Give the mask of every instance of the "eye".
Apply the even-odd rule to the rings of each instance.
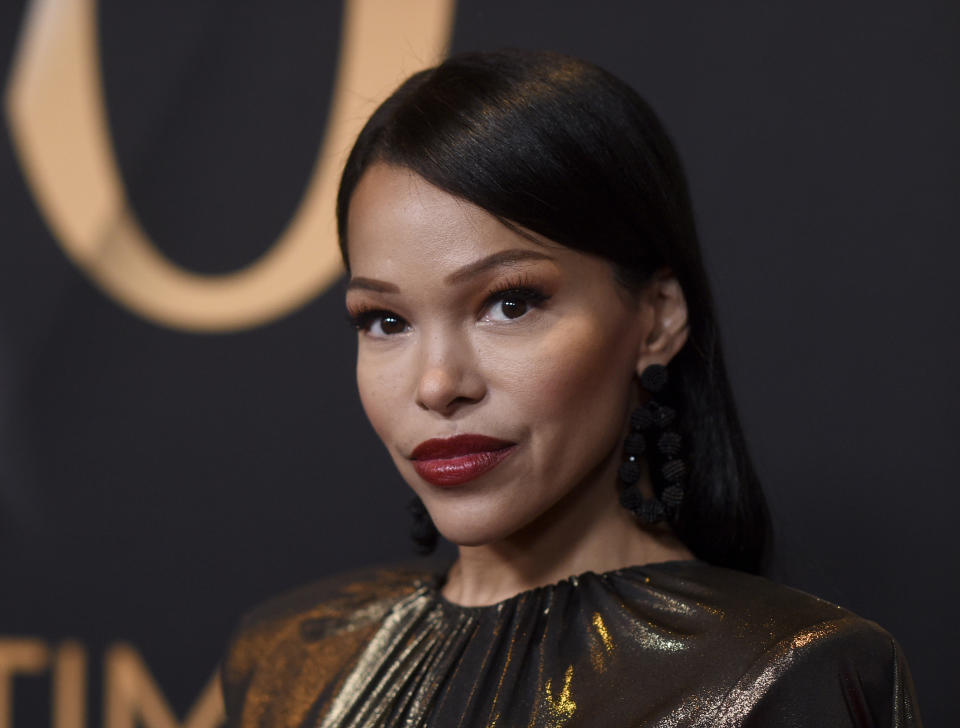
[[[362,331],[375,338],[384,338],[405,333],[409,326],[405,319],[389,311],[383,310],[367,310],[351,316],[350,320],[352,325],[360,331]]]
[[[385,335],[393,335],[403,333],[407,327],[407,323],[400,317],[386,312],[375,320],[370,328],[371,333],[381,333]]]
[[[531,288],[512,288],[491,294],[484,318],[495,321],[507,321],[517,319],[525,315],[532,309],[543,303],[548,297],[541,292]]]

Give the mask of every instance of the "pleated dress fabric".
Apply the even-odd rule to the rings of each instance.
[[[757,577],[691,560],[633,567],[600,574],[588,573],[484,607],[461,607],[443,598],[439,576],[403,570],[382,570],[338,578],[289,594],[251,613],[237,631],[224,664],[223,679],[229,726],[236,728],[362,728],[380,727],[501,728],[687,726],[921,726],[907,665],[895,641],[877,625],[820,599]]]

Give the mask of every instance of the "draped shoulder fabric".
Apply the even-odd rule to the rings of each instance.
[[[234,637],[223,667],[224,690],[230,728],[363,728],[377,727],[502,728],[688,726],[865,726],[907,728],[921,725],[907,665],[895,640],[878,626],[830,603],[761,578],[692,561],[679,561],[583,575],[529,591],[488,607],[463,607],[447,601],[440,592],[440,576],[401,570],[372,571],[323,582],[269,603],[247,616]]]

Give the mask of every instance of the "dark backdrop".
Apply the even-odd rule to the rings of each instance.
[[[687,165],[706,254],[719,302],[732,376],[751,445],[772,504],[779,537],[775,577],[852,609],[889,629],[906,649],[927,723],[946,725],[955,687],[957,642],[956,439],[960,435],[957,326],[960,4],[953,2],[591,2],[459,0],[452,48],[550,47],[591,59],[625,78],[648,97],[672,131]],[[404,487],[364,419],[352,387],[353,333],[345,323],[339,284],[287,317],[239,334],[189,334],[150,324],[105,297],[66,259],[31,200],[5,133],[0,153],[0,635],[56,644],[77,639],[89,653],[90,726],[100,725],[101,657],[110,644],[133,643],[178,716],[183,716],[207,680],[238,614],[273,593],[337,570],[409,557]],[[136,3],[107,0],[98,11],[109,114],[123,175],[141,222],[168,257],[199,272],[232,271],[265,251],[295,209],[322,136],[339,36],[340,4],[307,1]],[[38,671],[13,679],[16,728],[48,724],[50,675]],[[0,4],[0,69],[7,72],[23,4]]]

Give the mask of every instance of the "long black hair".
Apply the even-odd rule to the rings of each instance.
[[[618,281],[631,290],[641,289],[659,269],[670,268],[682,287],[689,309],[690,338],[669,366],[672,387],[681,397],[681,431],[687,444],[689,472],[681,517],[674,525],[675,532],[697,557],[712,563],[752,571],[761,571],[769,541],[770,527],[767,507],[748,454],[723,360],[712,298],[701,256],[684,172],[672,143],[649,105],[623,81],[595,65],[554,52],[509,51],[460,54],[409,78],[372,114],[349,155],[340,185],[337,207],[340,247],[348,268],[347,215],[352,194],[365,169],[379,161],[410,169],[439,188],[479,206],[509,224],[525,228],[568,247],[605,258],[613,265]]]

